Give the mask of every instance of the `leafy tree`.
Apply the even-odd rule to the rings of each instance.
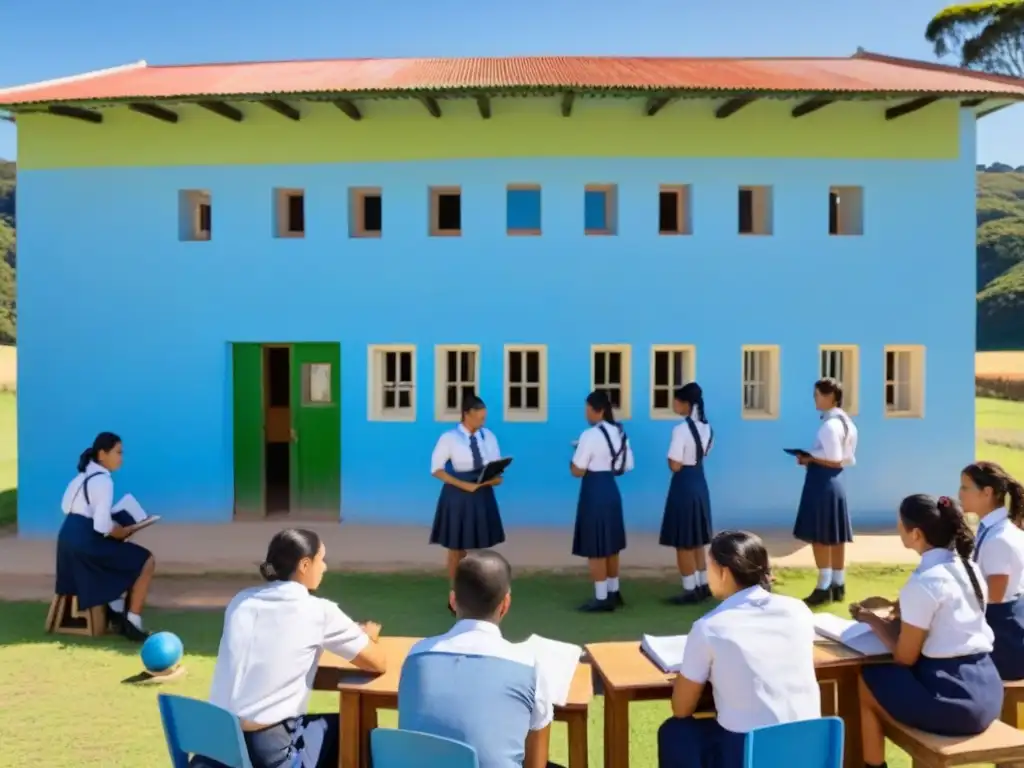
[[[928,24],[925,34],[927,40],[932,43],[937,57],[952,55],[959,57],[961,67],[1024,78],[1024,0],[981,0],[983,1],[949,6],[938,12]]]

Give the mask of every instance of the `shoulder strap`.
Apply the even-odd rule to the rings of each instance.
[[[626,461],[627,437],[623,428],[618,426],[621,443],[619,451],[615,450],[609,435],[603,424],[599,424],[598,428],[602,434],[608,447],[611,458],[611,470],[613,474],[620,475],[624,474]],[[618,468],[616,465],[621,457],[621,462]]]
[[[705,455],[705,450],[698,430],[692,418],[686,417],[686,423],[690,433],[694,441],[696,449],[696,466],[700,466],[703,462]]]
[[[70,504],[72,506],[79,493],[84,493],[84,497],[87,505],[91,504],[88,491],[88,484],[89,480],[104,473],[102,472],[95,472],[95,473],[88,475],[84,478],[83,482],[72,498]]]
[[[843,414],[835,414],[826,418],[826,422],[835,419],[839,420],[843,429],[843,435],[844,447],[846,441],[849,437],[850,430],[849,428],[849,424],[846,418]]]

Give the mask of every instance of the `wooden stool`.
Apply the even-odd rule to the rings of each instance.
[[[1003,722],[1015,728],[1020,728],[1022,724],[1019,715],[1019,709],[1020,705],[1024,704],[1024,681],[1006,681],[1004,684],[1004,701],[1001,718]]]
[[[995,764],[1004,768],[1024,768],[1024,733],[1000,721],[993,723],[984,733],[970,737],[945,737],[926,733],[895,722],[888,718],[883,718],[883,725],[886,736],[911,756],[913,768],[945,768],[949,766],[984,764]]]
[[[102,605],[93,607],[85,611],[79,610],[76,596],[65,596],[57,595],[52,599],[45,624],[45,632],[52,633],[94,637],[105,634],[108,620],[106,606]]]

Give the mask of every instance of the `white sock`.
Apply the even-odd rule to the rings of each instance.
[[[123,598],[118,598],[108,603],[109,607],[114,611],[118,613],[124,613],[125,609],[125,602]]]
[[[696,575],[691,575],[687,576],[682,576],[682,586],[685,591],[692,591],[697,587],[698,583]]]
[[[618,577],[609,577],[607,581],[608,588],[609,592],[618,592],[620,588],[619,579]]]
[[[819,569],[819,573],[817,585],[817,589],[826,589],[831,586],[833,574],[832,569],[829,568]]]
[[[143,625],[141,616],[135,613],[129,612],[126,615],[127,620],[131,622],[137,629],[141,630],[143,629]]]
[[[704,570],[699,570],[696,572],[697,586],[706,586],[708,582],[707,581],[707,572]]]
[[[832,571],[832,584],[836,586],[844,586],[845,582],[845,573],[844,569],[837,569]]]
[[[596,598],[602,601],[608,599],[608,582],[606,581],[594,582],[595,594]]]

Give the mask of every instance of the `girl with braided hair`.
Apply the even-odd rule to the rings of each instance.
[[[965,512],[977,515],[980,520],[974,556],[988,587],[987,620],[995,636],[992,658],[1003,680],[1024,680],[1024,531],[1020,527],[1024,521],[1024,487],[998,464],[983,461],[970,464],[962,470],[959,496]]]
[[[690,382],[674,392],[673,411],[685,419],[673,428],[668,454],[668,465],[672,474],[665,505],[659,540],[660,545],[675,548],[677,565],[682,582],[682,592],[670,598],[669,602],[679,605],[694,604],[710,598],[704,548],[710,543],[712,530],[710,495],[704,471],[704,460],[713,447],[714,433],[707,420],[701,387],[695,382]]]
[[[926,732],[946,736],[969,736],[983,733],[1001,714],[1004,684],[991,657],[993,634],[985,619],[986,588],[978,566],[971,559],[975,540],[959,504],[951,498],[916,495],[905,498],[899,507],[898,528],[904,546],[919,553],[922,561],[901,590],[893,615],[884,618],[876,612],[879,603],[888,602],[876,598],[850,607],[853,618],[868,624],[893,654],[893,664],[864,666],[860,686],[863,751],[865,763],[869,768],[885,767],[882,713],[897,721]]]

